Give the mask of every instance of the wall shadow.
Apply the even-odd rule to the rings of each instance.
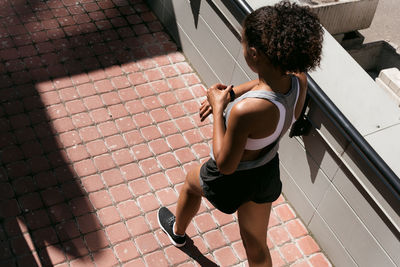
[[[345,151],[349,143],[349,138],[342,129],[335,124],[318,104],[312,100],[309,102],[309,110],[306,116],[307,116],[312,125],[311,130],[308,135],[302,137],[307,155],[307,159],[310,170],[312,183],[314,183],[318,174],[318,171],[326,154],[333,159],[338,166],[341,165],[340,161],[332,149],[325,141],[321,135],[316,130],[325,130],[330,133],[329,138],[332,138],[332,142],[337,144]],[[331,180],[334,177],[327,177]],[[333,175],[332,173],[327,175]]]
[[[60,141],[59,133],[54,128],[54,117],[49,115],[47,109],[50,103],[43,103],[43,93],[54,92],[64,87],[72,87],[85,82],[93,82],[92,77],[103,69],[176,51],[176,46],[165,32],[156,18],[142,1],[108,0],[95,2],[87,1],[77,4],[73,1],[66,0],[32,1],[16,1],[0,0],[0,7],[0,201],[0,265],[7,266],[51,266],[55,260],[54,255],[59,255],[58,259],[90,258],[86,256],[90,253],[99,250],[106,240],[105,235],[98,231],[101,227],[94,208],[81,184],[82,173],[71,163]],[[57,253],[48,253],[56,249]],[[61,99],[58,104],[65,104]]]

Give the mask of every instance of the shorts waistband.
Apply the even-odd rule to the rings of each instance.
[[[261,157],[255,160],[249,161],[240,161],[236,170],[239,171],[253,169],[262,166],[266,164],[274,158],[277,154],[279,148],[279,144],[277,143],[276,143],[273,148]],[[212,148],[211,147],[210,157],[215,161]]]

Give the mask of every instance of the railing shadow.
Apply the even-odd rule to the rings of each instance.
[[[81,258],[108,245],[108,241],[104,233],[100,230],[101,226],[87,192],[82,186],[80,179],[91,174],[84,168],[78,166],[66,151],[60,133],[78,128],[75,123],[63,119],[71,116],[71,112],[62,108],[66,100],[59,96],[55,89],[72,88],[80,84],[93,82],[94,77],[109,78],[102,70],[110,67],[139,61],[176,51],[176,46],[162,30],[162,26],[142,1],[113,1],[109,0],[76,4],[75,1],[14,1],[0,0],[0,164],[0,218],[1,222],[0,233],[1,240],[0,257],[0,266],[38,266],[51,266],[56,260]],[[52,105],[56,107],[50,115],[46,109]],[[81,144],[85,141],[78,136],[77,144]],[[49,96],[53,91],[54,95],[51,99],[43,96]],[[48,252],[58,250],[57,254]],[[79,162],[92,159],[89,157]]]

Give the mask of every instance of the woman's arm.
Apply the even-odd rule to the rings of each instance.
[[[238,97],[251,90],[254,86],[258,84],[259,80],[257,79],[255,80],[249,81],[237,86],[233,87],[233,90],[236,96],[237,97]],[[199,114],[200,114],[201,121],[204,121],[212,112],[212,108],[208,101],[208,99],[205,99],[201,104],[200,110]],[[228,88],[224,85],[220,85],[222,89]],[[230,99],[229,93],[226,98]]]
[[[214,120],[213,123],[213,141],[214,157],[217,158],[218,152],[221,148],[226,131],[223,113],[226,107],[229,102],[229,93],[232,89],[232,86],[227,87],[221,84],[217,84],[210,87],[207,92],[207,103],[209,103],[210,109],[212,112]]]
[[[307,94],[307,77],[305,73],[295,73],[292,75],[294,75],[299,79],[300,89],[299,95],[295,109],[295,119],[297,120],[300,115],[302,109],[304,105],[306,96]]]
[[[237,103],[233,108],[230,115],[228,129],[225,129],[224,118],[219,113],[213,114],[214,118],[213,133],[213,148],[214,158],[219,171],[223,174],[230,174],[235,171],[242,157],[249,132],[247,131],[252,128],[249,126],[249,122],[248,113],[241,103]]]
[[[236,97],[238,97],[249,91],[255,86],[258,84],[259,80],[257,78],[256,80],[252,80],[244,83],[237,86],[234,86],[233,90],[234,90]]]
[[[248,130],[251,129],[250,124],[253,120],[249,116],[248,106],[244,105],[241,102],[235,105],[232,110],[229,119],[229,127],[226,129],[223,113],[229,101],[229,93],[233,88],[218,84],[209,88],[207,92],[207,100],[212,108],[213,118],[213,150],[215,161],[220,172],[224,174],[229,174],[235,171],[241,159],[248,135]]]

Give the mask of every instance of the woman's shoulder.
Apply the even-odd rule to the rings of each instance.
[[[272,133],[275,129],[278,123],[280,115],[279,109],[276,105],[269,101],[264,99],[254,98],[246,98],[235,104],[230,113],[228,126],[230,124],[231,129],[243,132],[244,131],[248,132],[248,137],[252,135],[252,138],[261,138],[267,136]]]
[[[250,119],[260,117],[268,116],[272,116],[278,112],[279,112],[278,108],[270,101],[266,99],[248,97],[250,98],[245,98],[240,101],[233,106],[232,110],[231,115],[239,117],[245,119]]]

